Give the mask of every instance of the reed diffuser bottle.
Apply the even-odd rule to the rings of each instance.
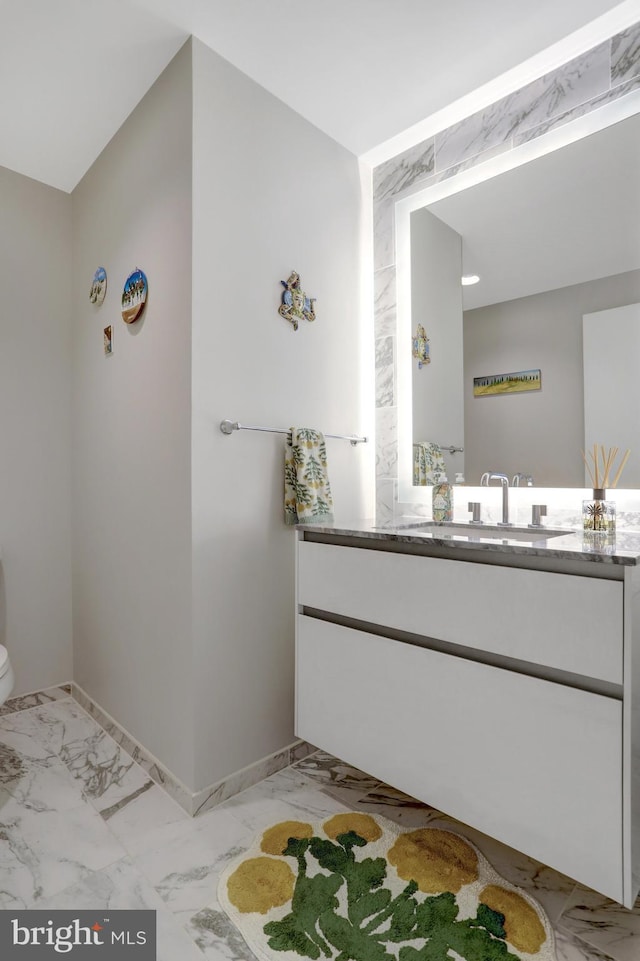
[[[591,463],[583,451],[583,460],[593,486],[592,499],[583,500],[582,508],[583,530],[588,535],[614,535],[616,528],[616,506],[614,501],[607,499],[607,489],[616,487],[630,453],[629,449],[625,452],[617,471],[610,482],[619,447],[609,448],[606,454],[604,446],[594,444],[589,456]]]

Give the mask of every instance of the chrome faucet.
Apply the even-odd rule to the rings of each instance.
[[[499,480],[502,487],[502,521],[498,522],[498,526],[513,526],[509,521],[508,495],[509,485],[509,480],[506,474],[498,472],[485,472],[481,478],[481,486],[489,486],[491,480]]]
[[[526,475],[518,471],[514,476],[512,480],[512,486],[516,487],[521,486],[523,481],[525,482],[527,486],[532,487],[534,483],[532,475]]]

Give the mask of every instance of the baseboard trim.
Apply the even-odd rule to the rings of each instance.
[[[252,764],[197,792],[192,792],[150,752],[84,691],[74,681],[71,685],[71,695],[84,710],[147,772],[154,782],[162,788],[191,816],[202,814],[262,780],[300,760],[317,750],[314,746],[299,740],[272,754],[260,759]]]

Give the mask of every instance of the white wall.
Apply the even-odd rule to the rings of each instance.
[[[487,470],[505,471],[510,477],[518,471],[533,475],[536,486],[555,487],[562,486],[583,487],[584,469],[581,455],[584,439],[583,365],[582,360],[582,314],[636,302],[640,297],[640,270],[626,273],[466,312],[464,318],[465,432],[466,481],[478,485],[482,473]],[[542,390],[508,395],[473,397],[473,377],[510,372],[531,368],[541,368]]]
[[[412,360],[413,436],[414,443],[427,441],[446,446],[464,447],[463,351],[462,272],[462,237],[427,209],[413,212],[411,219],[411,330],[414,335],[418,324],[422,324],[429,339],[431,362],[419,369],[417,360]],[[465,471],[464,453],[449,454],[443,451],[448,478],[453,483],[455,473]]]
[[[588,314],[583,317],[584,401],[584,449],[588,456],[594,444],[608,449],[617,446],[620,450],[609,478],[611,484],[628,448],[630,453],[619,482],[621,486],[638,489],[640,485],[640,421],[638,414],[640,407],[640,303]],[[589,458],[591,475],[585,471],[585,487],[593,486],[594,468],[593,461]],[[604,488],[602,469],[603,465],[598,461],[599,485]]]
[[[360,190],[357,159],[199,42],[194,43],[193,509],[194,635],[196,658],[197,786],[207,785],[293,741],[294,532],[283,525],[283,436],[242,431],[225,438],[217,427],[223,418],[265,426],[305,425],[333,433],[361,432],[363,419],[360,409],[359,262]],[[369,451],[330,439],[327,449],[337,520],[363,515],[363,469]],[[317,298],[315,323],[302,322],[298,331],[278,315],[282,280],[295,268],[307,293]]]
[[[68,195],[0,167],[0,289],[3,293],[0,362],[0,429],[2,469],[0,473],[0,641],[8,648],[16,676],[15,696],[72,679],[71,608],[70,493],[70,380],[71,202]]]
[[[75,681],[96,701],[188,786],[193,782],[193,689],[191,636],[191,500],[190,477],[191,384],[191,186],[192,93],[191,48],[188,42],[140,103],[73,192],[74,267],[73,396],[73,592]],[[122,286],[135,266],[146,271],[150,291],[143,319],[128,327],[120,316]],[[109,273],[105,303],[99,308],[89,303],[88,292],[95,269],[102,264]],[[106,358],[103,352],[103,327],[113,324],[114,354]]]

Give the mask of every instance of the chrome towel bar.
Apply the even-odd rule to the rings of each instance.
[[[290,434],[290,429],[271,428],[254,426],[243,425],[237,422],[233,422],[229,420],[223,420],[220,424],[220,429],[223,434],[230,435],[233,431],[246,430],[286,434]],[[352,435],[330,434],[328,433],[323,435],[327,438],[348,440],[353,446],[360,443],[367,443],[366,437]]]

